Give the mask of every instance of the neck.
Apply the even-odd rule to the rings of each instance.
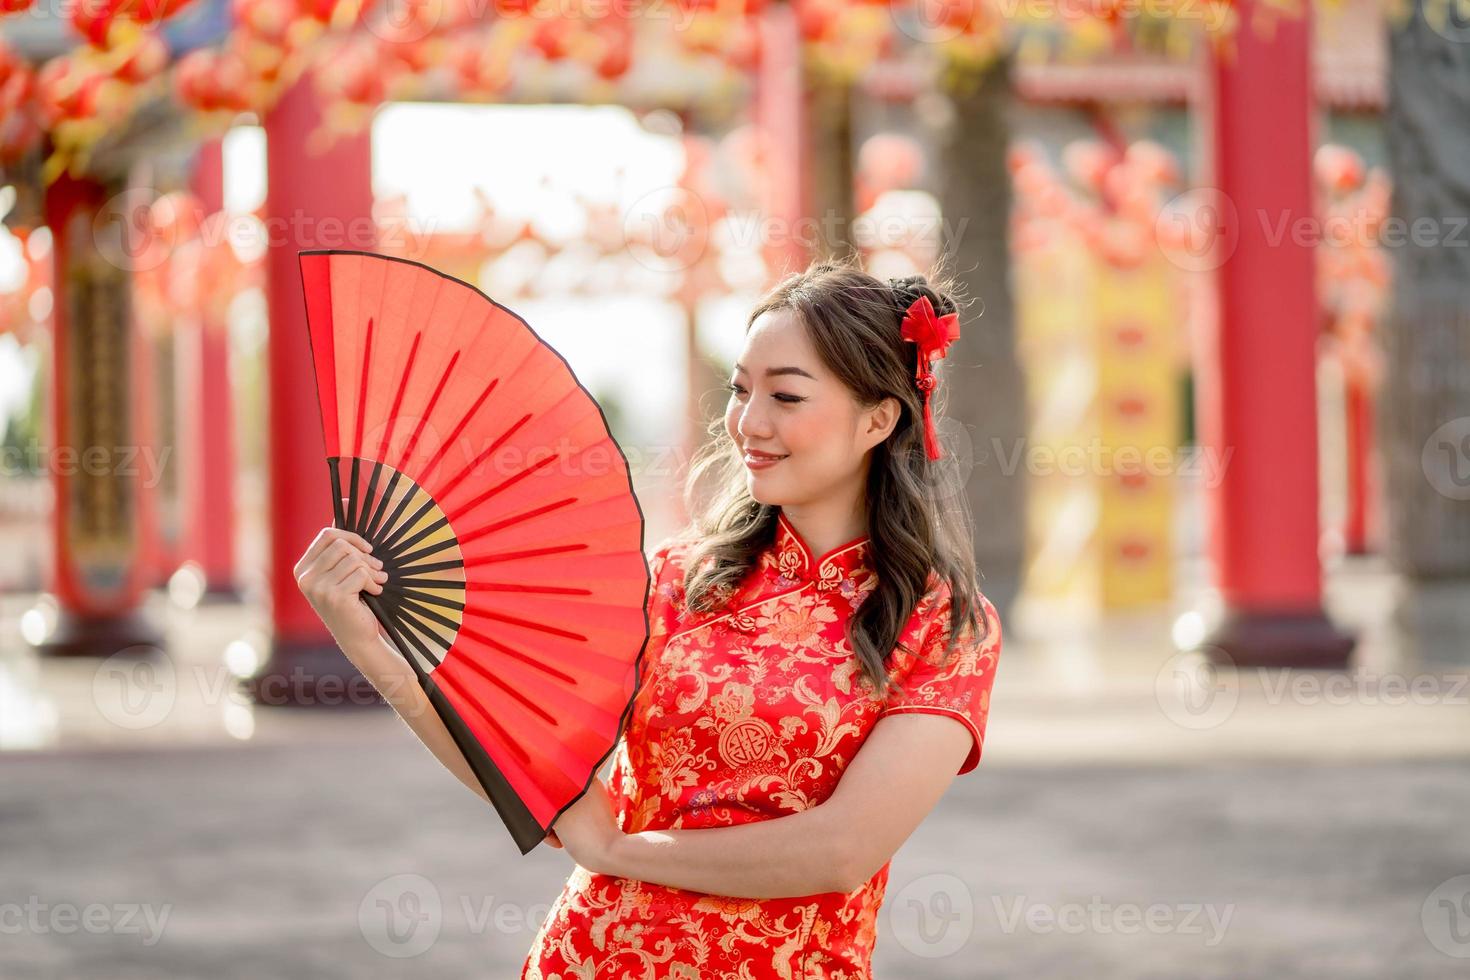
[[[860,501],[853,501],[811,503],[781,507],[781,511],[815,556],[821,556],[834,549],[868,533],[866,515]]]

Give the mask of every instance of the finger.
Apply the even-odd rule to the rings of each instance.
[[[382,585],[386,580],[387,576],[385,572],[368,566],[359,557],[356,564],[344,570],[338,578],[334,588],[338,590],[345,590],[354,582],[366,583],[357,586],[357,591],[371,591],[376,594],[382,591]]]
[[[366,554],[348,541],[339,539],[318,558],[314,573],[330,583],[339,582],[345,573],[349,564],[362,564],[368,567],[381,568],[383,563],[375,556]]]
[[[297,572],[298,576],[313,564],[332,547],[336,541],[344,540],[362,551],[371,553],[372,547],[371,542],[354,532],[330,526],[322,529],[297,564]]]
[[[348,598],[355,598],[360,592],[367,592],[374,595],[382,593],[382,585],[375,579],[373,571],[365,567],[359,566],[352,571],[334,586],[334,594],[340,600]]]
[[[564,848],[557,835],[553,832],[549,832],[545,839],[548,844],[554,848]]]

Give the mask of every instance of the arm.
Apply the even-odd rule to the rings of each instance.
[[[457,778],[467,787],[489,804],[490,799],[425,693],[409,665],[385,637],[380,634],[369,643],[340,644],[347,657],[374,686],[431,753]]]
[[[594,840],[580,854],[572,836],[578,832],[557,822],[562,842],[588,870],[711,894],[759,899],[796,897],[825,892],[848,892],[860,887],[887,862],[943,795],[973,744],[970,732],[953,718],[923,714],[885,716],[875,726],[828,799],[816,807],[786,816],[727,828],[646,831],[629,835],[614,833],[599,841],[595,834],[576,838]]]
[[[488,803],[487,795],[421,687],[409,663],[391,645],[359,593],[380,594],[385,577],[381,561],[371,555],[371,545],[360,535],[330,526],[321,531],[294,568],[299,587],[323,621],[346,656],[373,685],[437,759],[468,787]]]

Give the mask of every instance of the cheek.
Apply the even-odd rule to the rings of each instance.
[[[732,440],[738,440],[739,405],[734,399],[730,399],[727,403],[724,418],[726,431]]]

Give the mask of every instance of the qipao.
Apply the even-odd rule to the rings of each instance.
[[[883,715],[918,711],[951,717],[968,728],[973,744],[958,773],[971,772],[979,763],[1001,639],[1000,619],[984,594],[976,595],[990,626],[987,636],[962,640],[945,660],[950,604],[947,586],[936,577],[899,637],[903,648],[894,652],[889,672],[905,689],[880,699],[867,682],[844,634],[846,619],[876,584],[866,535],[816,557],[781,512],[775,537],[723,609],[700,614],[684,610],[682,585],[687,542],[666,542],[651,558],[650,637],[644,656],[644,676],[624,735],[615,749],[610,784],[621,830],[718,828],[778,817],[816,806],[828,797],[872,728]],[[535,938],[521,980],[858,980],[870,977],[878,912],[890,871],[887,863],[856,891],[757,901],[710,895],[575,868]]]

